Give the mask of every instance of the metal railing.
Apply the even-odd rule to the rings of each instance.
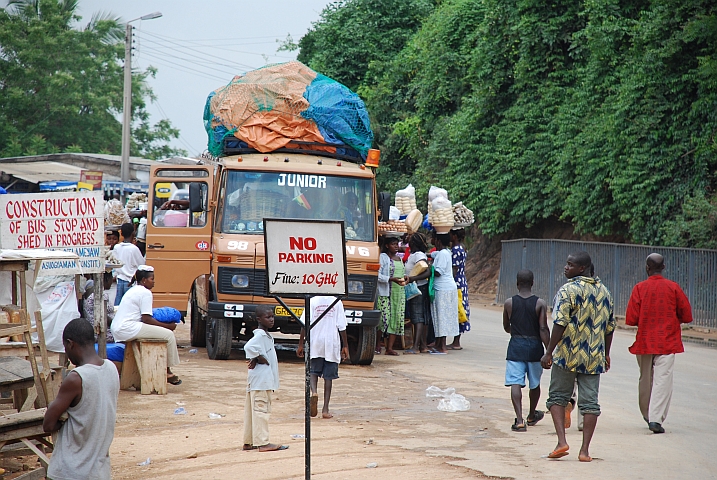
[[[695,249],[624,244],[557,240],[518,239],[503,241],[496,302],[501,304],[509,297],[517,293],[516,274],[521,269],[530,269],[534,274],[534,293],[544,299],[550,304],[556,292],[566,281],[563,271],[568,255],[576,251],[585,250],[590,254],[595,268],[595,273],[611,292],[615,305],[615,315],[624,315],[634,285],[646,278],[645,261],[649,254],[655,252],[664,256],[666,265],[664,276],[678,283],[690,299],[695,326],[717,328],[717,250]]]

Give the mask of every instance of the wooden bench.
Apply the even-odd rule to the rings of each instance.
[[[153,339],[145,339],[126,342],[125,353],[120,379],[120,388],[126,390],[132,387],[138,390],[144,395],[155,393],[162,395],[167,395],[167,340]]]

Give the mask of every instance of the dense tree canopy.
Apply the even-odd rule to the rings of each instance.
[[[383,187],[394,190],[412,181],[423,194],[431,184],[441,185],[474,209],[483,233],[498,234],[554,217],[573,223],[580,232],[602,235],[620,235],[634,242],[684,246],[717,247],[717,142],[717,3],[707,0],[642,0],[568,1],[443,0],[427,10],[416,29],[416,15],[400,20],[404,13],[394,8],[376,9],[369,21],[363,12],[368,0],[347,0],[326,9],[310,33],[300,41],[303,59],[315,68],[358,90],[367,102],[383,163],[378,175]],[[401,37],[409,40],[394,43],[396,50],[336,32],[355,32],[375,24],[408,26]],[[342,61],[337,67],[316,54],[317,46],[330,43],[334,53],[364,50],[359,64]]]
[[[78,0],[25,0],[10,2],[7,8],[0,10],[0,156],[17,156],[67,151],[120,154],[121,146],[121,123],[118,119],[122,109],[124,42],[124,27],[112,15],[94,15],[85,26],[78,25],[81,19],[76,13]],[[159,158],[182,152],[169,147],[166,142],[178,136],[178,131],[165,119],[151,126],[146,109],[146,100],[154,97],[145,80],[155,72],[151,70],[133,72],[132,135],[131,154]]]

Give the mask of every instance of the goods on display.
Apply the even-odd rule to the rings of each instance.
[[[115,199],[111,199],[105,203],[105,207],[104,211],[105,217],[105,223],[109,225],[116,225],[118,226],[131,221],[126,210],[122,205],[120,201]]]
[[[407,233],[408,229],[405,222],[400,220],[390,220],[386,222],[379,222],[378,227],[379,233],[387,233],[394,232],[403,233]]]
[[[413,210],[417,209],[416,203],[415,192],[415,188],[410,184],[404,189],[398,190],[395,195],[395,205],[399,210],[402,215],[406,215]]]
[[[451,203],[447,198],[437,197],[431,202],[433,213],[433,218],[432,225],[437,226],[454,226],[454,216]]]
[[[462,202],[458,202],[453,205],[454,225],[467,226],[474,224],[474,215],[472,211],[464,206]]]
[[[417,209],[415,209],[409,212],[405,220],[405,223],[407,227],[409,233],[414,233],[418,231],[422,224],[423,218],[423,214]]]
[[[146,205],[148,201],[146,193],[137,192],[133,192],[128,198],[126,204],[126,209],[135,209],[141,206],[145,206],[144,210],[146,210]]]
[[[269,65],[233,78],[229,84],[210,93],[205,105],[203,118],[208,137],[208,150],[215,156],[221,156],[224,140],[232,148],[252,148],[262,152],[270,152],[282,148],[302,148],[301,144],[292,142],[309,142],[332,145],[313,148],[349,155],[360,156],[365,159],[374,139],[367,111],[363,101],[347,87],[330,78],[316,72],[298,61]]]
[[[443,199],[448,202],[450,207],[450,203],[448,200],[448,195],[446,190],[435,186],[431,186],[429,190],[428,199],[428,220],[431,225],[435,225],[438,220],[435,215],[435,211],[436,207],[433,203],[435,199]],[[446,208],[445,204],[441,202],[441,208]]]

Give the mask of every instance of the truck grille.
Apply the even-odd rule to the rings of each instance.
[[[266,283],[266,270],[262,269],[239,268],[229,267],[218,267],[217,275],[218,277],[217,287],[219,293],[226,294],[233,294],[263,296],[267,296]],[[376,297],[377,277],[368,275],[349,274],[348,281],[360,281],[364,283],[363,294],[350,294],[346,300],[369,302],[374,302]],[[244,275],[248,277],[249,283],[247,287],[243,288],[237,288],[232,283],[232,278],[236,275]]]

